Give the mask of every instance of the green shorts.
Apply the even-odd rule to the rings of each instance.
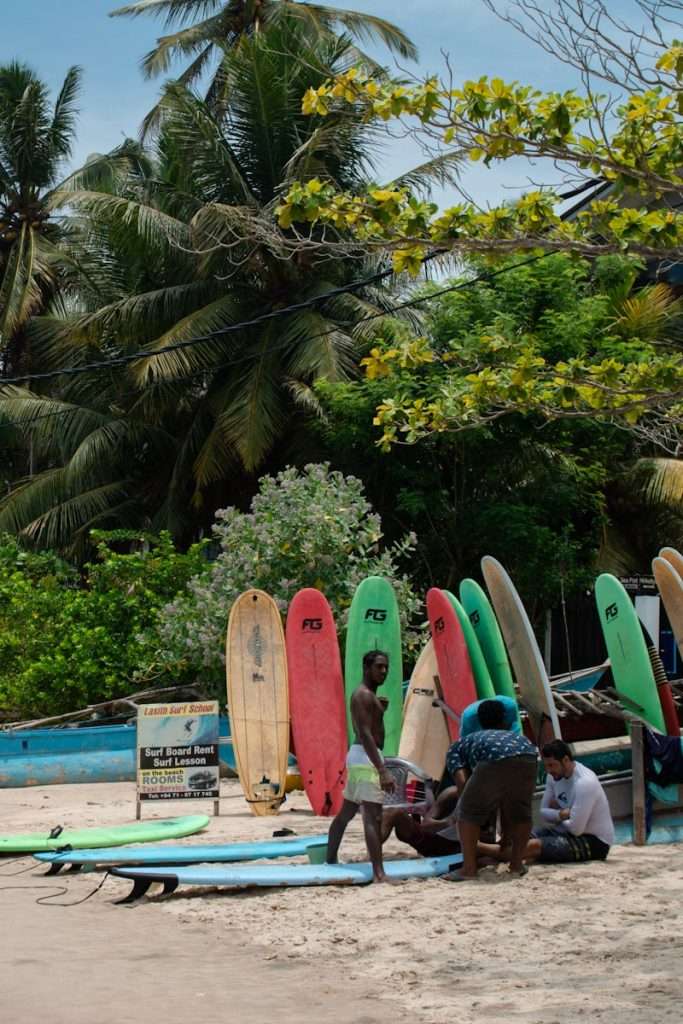
[[[373,765],[357,765],[348,767],[347,783],[343,795],[346,800],[356,804],[369,803],[382,805],[384,801],[384,794],[379,781],[379,774]]]

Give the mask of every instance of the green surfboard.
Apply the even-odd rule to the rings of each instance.
[[[126,845],[132,843],[154,842],[191,835],[204,829],[209,823],[209,818],[205,815],[193,815],[164,820],[152,820],[117,826],[88,828],[78,830],[64,829],[54,838],[50,838],[50,827],[41,833],[0,836],[0,855],[9,854],[55,851],[68,847],[75,849],[87,849]]]
[[[489,670],[474,629],[462,604],[452,593],[446,590],[445,592],[458,617],[465,639],[476,687],[478,700],[494,698],[496,694]]]
[[[638,617],[630,597],[618,579],[610,574],[604,573],[596,581],[595,594],[599,617],[609,656],[615,685],[624,709],[643,719],[656,730],[666,734],[666,729],[660,700],[646,646]]]
[[[478,640],[480,648],[485,659],[496,694],[517,700],[510,666],[506,649],[498,623],[488,597],[478,583],[471,579],[464,579],[460,586],[460,600]]]
[[[345,687],[348,730],[350,741],[354,734],[349,708],[351,695],[361,682],[363,675],[362,659],[365,654],[375,648],[384,652],[389,656],[389,671],[386,681],[377,693],[390,701],[384,717],[385,731],[385,744],[383,750],[385,756],[395,756],[398,751],[402,721],[402,663],[400,617],[395,593],[389,581],[381,577],[373,576],[367,578],[360,583],[354,595],[349,612],[345,654]]]

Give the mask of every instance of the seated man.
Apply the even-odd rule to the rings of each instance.
[[[614,828],[607,799],[598,779],[592,770],[574,760],[570,747],[562,740],[553,740],[542,747],[542,756],[547,775],[546,784],[540,812],[546,826],[533,829],[524,856],[525,861],[535,861],[543,863],[570,863],[605,859],[614,840]],[[479,855],[496,856],[501,860],[508,860],[509,849],[479,843]]]
[[[570,747],[560,739],[545,744],[542,750],[543,763],[547,773],[546,785],[541,808],[541,816],[548,825],[533,830],[524,859],[548,863],[578,862],[606,858],[614,839],[614,828],[607,799],[596,774],[586,766],[574,760]]]
[[[384,843],[394,828],[397,839],[409,845],[419,854],[424,857],[446,856],[461,851],[454,814],[458,798],[458,788],[451,785],[440,793],[432,806],[423,818],[419,820],[407,810],[387,808],[383,814],[382,839]]]
[[[497,699],[483,700],[478,709],[478,716],[482,729],[456,741],[447,754],[447,767],[461,793],[456,812],[463,857],[463,870],[444,876],[450,881],[460,881],[476,877],[478,845],[482,828],[499,808],[512,842],[510,871],[517,874],[524,873],[523,858],[531,828],[531,802],[536,779],[537,749],[525,736],[507,730],[504,706]]]

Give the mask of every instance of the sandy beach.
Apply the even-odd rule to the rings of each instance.
[[[562,1024],[592,1018],[604,1024],[678,1020],[680,1013],[681,914],[683,849],[662,845],[647,848],[615,847],[607,864],[535,868],[521,881],[486,869],[478,882],[458,886],[436,879],[386,887],[257,890],[242,894],[184,889],[167,898],[150,898],[132,906],[115,906],[130,884],[110,876],[88,901],[67,907],[91,893],[104,876],[92,873],[44,878],[44,867],[30,860],[0,861],[2,922],[3,1007],[11,1024],[92,1024],[125,1024],[152,1019],[178,1024],[195,1018],[209,1024],[228,1020],[293,1024],[307,1018],[338,1024],[452,1024],[523,1022],[527,1024]],[[2,833],[49,830],[56,824],[73,827],[129,822],[135,817],[133,783],[2,790]],[[274,829],[288,827],[300,835],[323,833],[329,822],[313,817],[302,793],[292,794],[277,818],[254,818],[245,804],[236,781],[222,781],[222,812],[204,833],[181,843],[269,839]],[[144,818],[200,813],[209,805],[189,801],[143,807]],[[341,852],[343,860],[365,859],[359,818],[351,826]],[[386,846],[387,858],[412,854],[393,839]],[[35,901],[54,893],[51,903]]]

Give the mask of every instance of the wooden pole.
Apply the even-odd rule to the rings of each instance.
[[[644,732],[643,723],[639,721],[633,721],[631,727],[632,765],[632,812],[633,824],[632,828],[634,845],[642,846],[646,844],[646,832],[645,809],[646,796],[644,752]]]

